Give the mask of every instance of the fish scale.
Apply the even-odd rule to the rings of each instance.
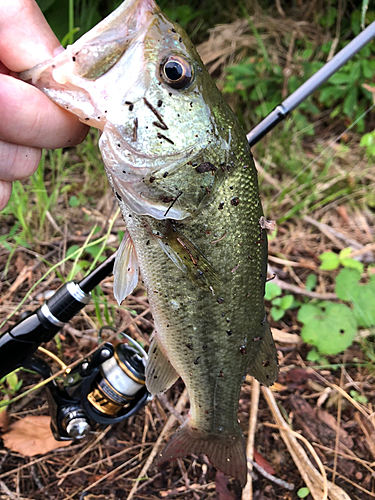
[[[190,416],[171,438],[160,458],[161,462],[194,453],[205,453],[216,468],[246,483],[247,465],[244,439],[237,418],[238,401],[244,376],[249,373],[266,385],[272,384],[277,376],[276,351],[265,315],[264,296],[267,261],[267,234],[259,225],[263,214],[259,196],[256,170],[244,132],[235,116],[220,94],[185,32],[165,17],[153,0],[126,0],[116,11],[58,56],[20,75],[25,80],[29,80],[58,104],[78,116],[82,121],[100,129],[102,133],[99,144],[110,184],[118,201],[127,229],[117,254],[114,270],[114,293],[119,303],[135,288],[139,271],[147,292],[155,326],[146,367],[146,386],[153,395],[164,392],[181,376],[188,390],[190,401]]]

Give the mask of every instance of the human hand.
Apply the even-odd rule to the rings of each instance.
[[[4,208],[10,198],[12,181],[27,178],[37,169],[41,155],[41,148],[51,149],[72,146],[81,142],[87,134],[88,127],[80,122],[78,118],[56,105],[38,89],[14,77],[15,73],[28,69],[51,58],[63,49],[42,14],[34,0],[0,0],[0,211]]]

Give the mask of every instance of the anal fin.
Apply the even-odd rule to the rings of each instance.
[[[145,373],[146,379],[146,386],[149,392],[154,395],[164,393],[179,377],[179,376],[171,364],[164,352],[157,337],[155,335],[150,345]]]
[[[113,273],[114,275],[114,280],[113,289],[114,295],[119,305],[128,295],[132,293],[138,282],[139,270],[137,255],[129,233],[127,230],[120,245],[115,261]]]
[[[248,366],[247,372],[262,384],[268,386],[272,385],[278,377],[278,368],[277,353],[270,327],[267,319],[265,319],[263,326],[264,330],[260,340],[253,339],[260,343],[257,354],[251,361]]]

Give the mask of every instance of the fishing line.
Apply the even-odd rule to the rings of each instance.
[[[348,127],[338,136],[328,144],[324,150],[322,151],[305,167],[294,177],[287,183],[285,187],[277,193],[271,197],[271,201],[280,196],[281,195],[286,194],[286,190],[305,172],[324,155],[324,153],[332,147],[336,143],[349,131],[363,118],[375,107],[375,103],[374,103]]]

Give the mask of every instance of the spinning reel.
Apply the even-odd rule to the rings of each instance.
[[[91,297],[90,292],[101,280],[112,272],[116,253],[79,283],[69,282],[65,284],[37,310],[29,314],[0,337],[0,378],[21,366],[33,370],[46,380],[53,376],[48,363],[34,353],[39,350],[57,362],[65,370],[63,387],[53,379],[46,384],[47,397],[51,418],[51,428],[55,438],[59,440],[81,439],[85,437],[96,424],[114,424],[131,416],[144,406],[151,397],[145,386],[145,362],[148,356],[141,346],[124,333],[130,344],[121,343],[115,347],[109,342],[104,343],[95,352],[72,369],[67,369],[66,365],[56,356],[40,346],[41,343],[50,341],[58,330],[88,303]]]

